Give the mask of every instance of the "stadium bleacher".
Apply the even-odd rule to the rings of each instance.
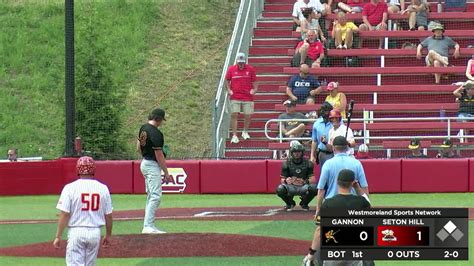
[[[455,116],[458,106],[451,92],[457,87],[450,84],[465,80],[464,72],[467,61],[474,53],[474,48],[467,47],[474,44],[474,2],[468,0],[466,11],[436,13],[436,1],[429,1],[433,7],[429,15],[428,21],[437,20],[444,24],[446,29],[445,35],[451,37],[461,45],[461,55],[459,59],[450,58],[450,63],[455,66],[440,69],[426,68],[423,60],[415,59],[416,49],[401,49],[403,43],[410,42],[416,45],[425,37],[430,36],[431,32],[399,30],[380,32],[362,32],[359,37],[364,40],[362,49],[328,49],[327,54],[331,59],[330,66],[310,70],[321,81],[329,82],[335,80],[340,82],[342,92],[346,94],[347,98],[355,100],[354,118],[364,118],[369,111],[370,117],[377,118],[404,117],[428,117],[439,116],[441,109],[447,117]],[[294,0],[266,0],[262,17],[257,23],[249,52],[249,63],[256,67],[259,90],[255,98],[255,114],[249,130],[253,139],[234,144],[227,141],[225,157],[230,158],[273,158],[273,151],[285,149],[286,144],[267,139],[264,131],[266,122],[270,119],[276,119],[284,109],[282,101],[286,99],[285,89],[287,81],[292,74],[298,73],[298,68],[291,68],[290,62],[300,34],[292,30],[291,11]],[[425,140],[434,149],[438,148],[442,136],[447,134],[447,121],[399,122],[375,122],[366,125],[371,137],[400,135],[409,136],[426,134],[440,136],[439,138]],[[474,129],[470,124],[452,121],[450,125],[450,135],[455,135],[462,129]],[[398,140],[384,141],[375,139],[372,145],[387,149],[395,149],[403,146],[390,145]],[[348,56],[357,56],[360,60],[360,67],[345,67],[344,58]],[[393,47],[389,49],[377,49],[379,37],[387,37]],[[447,74],[439,85],[435,85],[432,72]],[[319,104],[312,106],[300,105],[296,109],[305,112],[318,110]],[[406,16],[396,14],[389,17],[394,24],[407,20]],[[363,123],[355,122],[350,126],[355,130],[364,130]],[[361,18],[360,14],[348,14],[348,18],[358,22]],[[278,129],[275,122],[269,129],[276,135]],[[327,94],[317,95],[317,103],[321,103]],[[375,155],[385,156],[385,151],[381,151]],[[239,128],[242,123],[243,117],[239,115]],[[335,15],[328,15],[329,20],[335,19]],[[430,150],[427,155],[433,154],[434,150]],[[408,140],[401,140],[397,143],[404,143]]]

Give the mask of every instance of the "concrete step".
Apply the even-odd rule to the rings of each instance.
[[[293,48],[298,44],[299,40],[300,39],[293,37],[289,37],[291,38],[254,38],[252,41],[252,46],[256,47],[257,46],[281,46]]]

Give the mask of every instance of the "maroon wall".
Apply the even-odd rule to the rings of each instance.
[[[167,162],[173,182],[163,185],[163,192],[168,193],[177,192],[192,193],[274,193],[279,181],[282,161],[276,160],[211,160],[197,161],[193,160],[177,161],[171,160]],[[433,159],[417,160],[396,159],[392,160],[362,160],[369,184],[370,192],[474,192],[474,159]],[[59,194],[64,185],[76,179],[75,166],[77,158],[65,158],[52,161],[0,163],[0,195]],[[140,161],[97,161],[97,179],[108,185],[111,193],[145,193],[144,180],[140,172]],[[315,177],[319,178],[319,167],[315,165]]]
[[[267,177],[266,160],[206,160],[201,162],[201,193],[263,193],[267,192]]]
[[[167,166],[169,170],[170,175],[173,179],[173,181],[167,184],[162,185],[163,192],[176,193],[200,193],[200,161],[189,160],[178,161],[174,160],[167,161]],[[133,193],[145,193],[145,185],[144,178],[140,170],[140,161],[133,161]]]
[[[364,168],[368,184],[369,184],[369,192],[401,192],[401,181],[402,177],[401,170],[401,160],[393,159],[395,160],[382,160],[373,159],[369,160],[361,160]]]
[[[61,164],[56,161],[46,161],[44,162],[16,162],[0,163],[0,195],[21,195],[44,194],[59,194],[64,183],[63,181]]]
[[[433,159],[402,159],[402,192],[465,192],[469,191],[469,159],[451,159],[447,160]]]

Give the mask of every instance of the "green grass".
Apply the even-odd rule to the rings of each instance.
[[[91,6],[100,20],[96,21],[99,46],[103,47],[112,79],[127,100],[127,105],[122,107],[125,115],[121,139],[130,143],[127,153],[113,157],[130,158],[135,156],[133,145],[136,131],[153,107],[160,105],[166,108],[170,116],[168,124],[163,129],[172,154],[206,153],[209,147],[210,133],[211,102],[231,32],[237,4],[228,1],[210,0],[177,1],[173,0],[145,0],[139,1],[117,0],[75,1],[75,49],[83,49],[86,45],[83,39],[86,21],[92,19],[89,12]],[[64,149],[64,1],[0,0],[0,44],[0,90],[2,94],[0,103],[0,151],[5,151],[10,147],[18,148],[21,156],[42,156],[48,159],[61,157]]]
[[[243,195],[239,194],[215,195],[192,195],[186,194],[176,195],[164,194],[160,208],[217,207],[244,206],[278,206],[282,205],[281,200],[272,194],[247,194]],[[373,206],[407,206],[430,207],[474,207],[474,198],[473,193],[408,193],[406,194],[372,194],[371,198]],[[0,220],[29,219],[56,219],[56,212],[55,207],[59,196],[56,195],[52,196],[26,196],[0,197],[0,204],[2,211],[0,214]],[[145,195],[127,195],[113,194],[112,198],[115,211],[124,210],[132,210],[144,208],[146,198]],[[19,203],[24,208],[18,208]]]
[[[158,225],[169,232],[205,232],[228,233],[280,237],[310,241],[314,227],[312,221],[211,221],[159,220]],[[98,265],[240,265],[299,265],[305,250],[301,256],[262,257],[188,258],[140,258],[118,259],[98,259]],[[268,206],[281,205],[280,200],[273,195],[164,195],[163,208],[187,207],[248,206]],[[417,206],[474,207],[472,193],[438,193],[434,194],[375,194],[371,196],[375,206]],[[7,219],[51,219],[57,213],[54,209],[58,196],[25,196],[21,197],[0,197],[0,220]],[[49,242],[55,232],[56,224],[44,224],[0,225],[0,247],[14,246],[40,242]],[[0,257],[0,265],[64,265],[64,259],[47,258]],[[143,207],[144,195],[113,195],[114,210],[139,209]],[[396,265],[455,265],[464,266],[471,265],[474,260],[474,253],[470,251],[470,261],[453,262],[433,261],[378,261],[377,265],[387,266]],[[114,226],[114,235],[127,234],[140,232],[142,225],[142,221],[115,221]],[[469,224],[470,236],[469,246],[472,251],[474,247],[474,223],[472,220]],[[46,215],[42,212],[51,213]]]

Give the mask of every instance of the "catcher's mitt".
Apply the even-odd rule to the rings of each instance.
[[[306,183],[305,180],[304,180],[301,178],[295,178],[293,181],[293,185],[300,186],[304,185]]]

